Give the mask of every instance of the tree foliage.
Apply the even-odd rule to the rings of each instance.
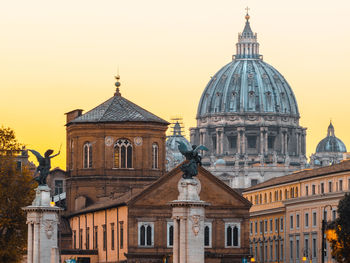
[[[35,183],[27,167],[23,166],[21,170],[18,169],[16,163],[16,153],[19,149],[20,145],[17,141],[15,137],[14,131],[9,128],[0,128],[0,262],[17,262],[22,259],[26,245],[27,237],[26,214],[21,208],[30,204],[34,197],[34,191]]]
[[[334,226],[336,232],[337,238],[332,240],[331,241],[332,251],[332,255],[336,260],[337,262],[346,263],[350,263],[350,194],[347,193],[344,198],[339,201],[338,210],[338,217],[335,221]]]

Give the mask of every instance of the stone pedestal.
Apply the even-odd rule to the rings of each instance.
[[[59,258],[57,250],[58,245],[57,238],[57,226],[59,221],[58,214],[62,209],[56,206],[50,206],[51,197],[50,196],[50,188],[46,185],[41,185],[36,190],[36,196],[31,206],[23,208],[27,213],[28,235],[27,258],[29,263],[59,263]]]
[[[178,184],[179,195],[177,200],[172,201],[170,204],[172,207],[172,217],[174,221],[173,263],[204,263],[204,229],[205,207],[209,205],[209,203],[200,200],[199,194],[201,189],[200,181],[196,178],[188,179],[181,178]]]

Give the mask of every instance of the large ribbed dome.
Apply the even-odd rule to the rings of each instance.
[[[299,113],[297,103],[291,87],[280,73],[270,65],[264,62],[259,54],[259,44],[257,41],[257,35],[252,32],[249,22],[249,16],[246,16],[246,24],[244,30],[239,36],[237,46],[237,51],[233,61],[229,63],[219,70],[211,79],[207,85],[201,97],[197,113],[197,118],[224,113],[274,113],[291,115],[295,117],[299,117]]]
[[[340,138],[335,137],[334,128],[331,122],[328,128],[327,137],[320,141],[316,149],[316,153],[327,152],[347,152],[345,144],[339,139]]]
[[[279,113],[299,116],[297,104],[294,94],[289,85],[282,75],[274,68],[260,59],[237,59],[226,65],[215,74],[208,84],[202,95],[198,109],[198,117],[217,113],[237,113],[250,112],[273,113]]]

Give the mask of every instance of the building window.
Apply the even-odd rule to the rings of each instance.
[[[308,186],[305,186],[305,195],[308,196],[309,195],[308,190]]]
[[[264,232],[267,233],[268,231],[268,227],[267,220],[265,220],[264,223]]]
[[[279,195],[279,200],[282,200],[282,190],[280,190]]]
[[[237,148],[237,136],[231,136],[229,137],[228,137],[230,145],[230,148],[233,149]]]
[[[263,232],[263,221],[260,221],[260,234],[264,233]]]
[[[343,191],[343,180],[339,180],[339,191]]]
[[[213,150],[216,151],[217,149],[217,142],[216,135],[214,135],[213,137],[212,135],[212,140]]]
[[[274,145],[275,137],[273,136],[268,136],[268,149],[274,149]]]
[[[93,246],[94,249],[98,249],[98,226],[94,226],[94,229],[93,242],[94,245]]]
[[[293,245],[293,240],[290,240],[290,259],[293,260],[293,248],[294,250]]]
[[[293,215],[290,215],[290,229],[293,229],[294,225],[293,227],[293,220],[294,222],[293,217]]]
[[[79,249],[83,249],[83,229],[79,229]]]
[[[265,193],[264,196],[264,203],[267,203],[267,193]]]
[[[332,212],[332,220],[334,221],[336,218],[336,210],[333,209]]]
[[[253,233],[253,222],[250,222],[250,235],[254,234]]]
[[[314,255],[312,255],[314,259],[317,257],[317,245],[316,238],[313,238],[312,242],[313,241],[312,247],[313,245],[312,249],[313,253],[312,254]]]
[[[328,182],[329,186],[329,192],[332,192],[332,182],[330,181]]]
[[[298,189],[298,187],[296,187],[295,190],[295,197],[297,198],[299,194]]]
[[[89,245],[90,243],[90,230],[88,226],[86,229],[86,248],[87,250],[91,247]]]
[[[256,144],[257,138],[256,136],[247,136],[248,148],[252,149],[255,148],[256,148]]]
[[[307,213],[305,213],[305,227],[309,227],[309,214]]]
[[[240,223],[225,223],[225,230],[226,228],[225,235],[225,246],[228,247],[240,247]]]
[[[278,201],[278,191],[275,191],[275,201]]]
[[[121,221],[119,223],[120,230],[120,234],[119,232],[120,236],[120,246],[121,250],[123,248],[124,238],[124,223],[125,222]]]
[[[257,234],[258,230],[258,224],[256,220],[255,222],[255,234]]]
[[[107,232],[106,225],[102,225],[103,233],[103,249],[105,252],[107,245]]]
[[[280,259],[282,259],[283,261],[284,255],[283,251],[284,253],[283,242],[280,246],[281,250],[280,248]]]
[[[300,257],[300,241],[297,237],[296,242],[296,259],[299,259]]]
[[[320,190],[322,195],[324,192],[324,183],[322,183],[320,185],[321,189]]]
[[[174,229],[173,222],[167,222],[167,247],[173,247],[174,231]]]
[[[111,223],[111,250],[114,250],[115,246],[115,236],[114,223]]]
[[[251,186],[254,186],[258,184],[258,180],[256,179],[251,179]]]
[[[298,214],[296,214],[296,228],[299,229],[300,227],[300,215]]]
[[[17,161],[16,164],[16,169],[17,171],[21,171],[22,169],[22,162],[21,161]]]
[[[272,193],[270,191],[269,196],[269,201],[271,204],[272,200]]]
[[[275,231],[277,234],[278,230],[278,218],[276,218],[275,221]]]
[[[153,143],[152,146],[152,169],[156,169],[160,168],[158,166],[158,147],[157,143]]]
[[[313,226],[316,226],[317,224],[317,219],[316,221],[317,217],[317,216],[316,212],[313,212],[312,214],[313,220],[312,218],[313,222]]]
[[[316,193],[316,186],[314,185],[312,185],[312,195],[315,195]]]
[[[118,139],[114,146],[114,168],[132,168],[132,157],[133,153],[132,146],[130,141],[126,139]]]
[[[70,161],[69,166],[70,170],[73,170],[73,162],[74,158],[73,160],[74,154],[74,141],[72,140],[70,140]]]
[[[285,200],[288,199],[288,192],[286,188],[285,191]]]
[[[154,223],[152,222],[139,222],[138,225],[138,245],[142,247],[153,247],[154,243]]]
[[[275,241],[275,261],[278,261],[279,260],[278,255],[278,250],[279,250],[277,241]]]
[[[209,221],[208,223],[204,223],[204,246],[208,248],[210,248],[212,246],[212,242],[211,238],[212,234],[212,225]]]
[[[55,195],[57,195],[63,193],[63,180],[55,180]]]
[[[270,228],[270,233],[274,232],[273,231],[273,220],[271,219],[269,220]]]
[[[76,245],[76,230],[73,230],[73,248],[76,249],[77,248]]]
[[[305,239],[304,248],[305,246],[304,251],[304,256],[308,258],[309,256],[309,245],[308,240],[309,242],[308,237],[306,237]]]
[[[90,142],[86,142],[83,147],[83,168],[92,168],[92,163],[93,159],[92,152],[92,144]]]
[[[273,259],[273,245],[271,241],[270,244],[270,254],[269,252],[270,256],[270,261],[274,260]]]
[[[280,220],[280,230],[283,231],[283,217],[281,217]]]

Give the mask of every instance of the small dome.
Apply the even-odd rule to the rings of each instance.
[[[167,171],[169,171],[185,160],[185,158],[180,152],[178,148],[178,142],[182,141],[190,150],[192,147],[188,140],[182,135],[182,128],[179,122],[176,122],[172,128],[173,129],[173,133],[166,141],[166,160],[167,162],[166,167]]]
[[[334,128],[331,122],[330,124],[327,132],[327,137],[320,141],[316,149],[316,153],[327,152],[347,152],[345,144],[338,138],[335,136],[334,129]]]

